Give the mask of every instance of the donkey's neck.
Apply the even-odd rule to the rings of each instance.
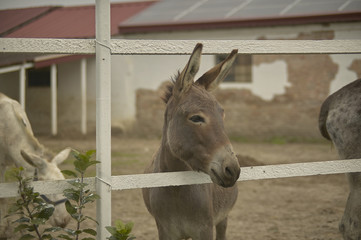
[[[184,171],[188,171],[192,170],[185,162],[173,155],[166,142],[167,141],[162,141],[162,144],[159,150],[158,160],[159,162],[159,168],[160,172],[169,172]]]

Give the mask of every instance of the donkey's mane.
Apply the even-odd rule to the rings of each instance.
[[[180,74],[179,70],[178,73],[174,75],[166,85],[165,88],[163,95],[161,98],[165,103],[168,103],[169,100],[173,94],[173,91],[175,83],[178,78]]]

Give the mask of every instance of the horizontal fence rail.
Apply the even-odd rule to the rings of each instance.
[[[112,39],[109,46],[103,43],[97,42],[101,45],[108,47],[113,55],[182,55],[191,54],[196,43],[200,42],[204,44],[203,53],[205,55],[229,53],[233,49],[238,49],[239,53],[248,54],[361,54],[361,40],[136,40]],[[7,53],[17,53],[21,52],[26,53],[59,54],[95,54],[95,39],[43,39],[21,38],[0,38],[0,52]]]
[[[351,159],[349,160],[342,160],[302,163],[272,165],[248,167],[241,168],[241,173],[238,181],[243,181],[269,179],[297,177],[301,177],[318,175],[337,174],[352,172],[361,172],[361,159]],[[108,183],[110,190],[124,190],[144,188],[188,185],[195,184],[200,184],[211,183],[210,177],[204,173],[188,171],[189,172],[179,172],[157,173],[143,174],[112,176],[112,182]],[[57,181],[40,181],[32,182],[35,191],[44,194],[57,194],[62,193],[64,189],[72,187],[66,182],[70,180],[59,180]],[[18,190],[17,183],[8,183],[0,184],[0,198],[19,196],[17,190]],[[88,186],[91,191],[95,191],[95,181],[103,181],[93,176],[92,178],[86,178],[85,182],[89,184]]]

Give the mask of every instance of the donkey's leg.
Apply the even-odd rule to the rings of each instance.
[[[162,226],[156,219],[156,223],[158,231],[158,236],[159,240],[180,240],[172,231],[169,227],[170,226],[166,227]]]
[[[213,226],[208,227],[201,230],[196,233],[193,233],[191,239],[194,240],[208,240],[213,239]]]
[[[6,215],[7,209],[7,202],[5,198],[0,198],[0,220],[1,226],[4,222],[4,216]],[[4,183],[5,181],[5,175],[6,167],[2,165],[0,165],[0,183]],[[1,155],[0,158],[2,157]]]
[[[228,218],[226,217],[225,219],[220,222],[216,225],[216,240],[226,240],[226,234],[227,222]]]
[[[361,239],[361,173],[349,173],[348,177],[350,188],[350,192],[342,219],[339,226],[340,231],[342,234],[344,239],[351,240],[357,240]]]
[[[6,229],[8,224],[5,218],[4,217],[7,213],[7,199],[5,198],[0,198],[0,237],[1,239],[6,238]],[[0,183],[4,183],[5,181],[5,175],[6,167],[2,165],[0,165]],[[5,158],[2,156],[0,156],[0,158]]]

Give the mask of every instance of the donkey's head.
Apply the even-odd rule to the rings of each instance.
[[[45,156],[41,156],[22,150],[21,151],[21,155],[31,166],[35,168],[34,180],[63,180],[65,179],[58,166],[60,164],[65,160],[66,160],[71,150],[70,148],[66,148],[55,156],[49,153],[42,154]],[[64,203],[66,199],[60,194],[54,194],[50,195],[40,195],[47,203],[53,204],[55,208],[53,214],[49,220],[52,226],[57,226],[64,227],[68,224],[71,219],[65,208],[65,204]]]
[[[217,87],[220,82],[222,82],[228,73],[237,54],[237,50],[233,50],[229,56],[222,62],[215,66],[194,82],[194,78],[199,69],[202,48],[202,44],[197,44],[187,64],[184,69],[177,77],[173,86],[169,87],[169,92],[164,99],[167,104],[165,119],[164,131],[166,142],[172,154],[177,158],[184,162],[193,170],[205,172],[209,175],[214,183],[224,187],[228,187],[233,186],[240,174],[240,167],[229,140],[225,132],[223,121],[225,116],[224,110],[215,98],[210,92]]]

